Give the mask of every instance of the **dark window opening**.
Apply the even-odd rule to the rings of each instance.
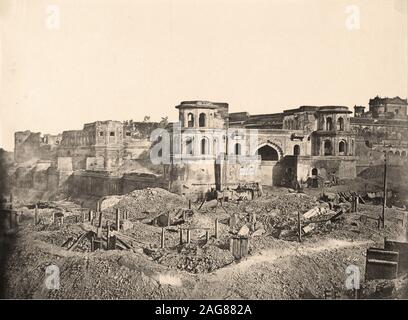
[[[100,132],[99,134],[100,136],[104,136],[104,132]]]
[[[339,146],[339,154],[341,155],[345,155],[347,152],[347,147],[346,142],[342,141],[340,141]]]
[[[115,136],[115,132],[110,132],[110,136]]]
[[[126,136],[131,136],[131,132],[126,132]]]
[[[313,168],[312,171],[312,176],[317,176],[318,175],[318,171],[317,168]]]
[[[234,152],[235,150],[235,155],[241,155],[241,144],[237,143],[235,145]]]
[[[201,154],[204,155],[208,153],[208,142],[206,138],[203,138],[201,141]]]
[[[324,154],[325,156],[329,156],[332,155],[332,145],[331,141],[327,140],[324,143]]]
[[[344,120],[343,118],[339,118],[338,121],[338,130],[340,131],[344,131]]]
[[[199,116],[199,127],[205,127],[206,125],[206,115],[203,113],[202,112]]]
[[[333,130],[333,122],[331,117],[328,117],[326,120],[326,131],[329,131]]]
[[[190,138],[189,137],[186,141],[186,154],[191,155],[193,154],[193,140]]]
[[[295,145],[294,148],[293,152],[294,156],[299,156],[300,154],[300,147],[299,145]]]

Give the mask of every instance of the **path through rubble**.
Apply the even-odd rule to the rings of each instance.
[[[315,297],[320,297],[324,294],[324,290],[329,290],[335,287],[340,287],[345,281],[347,276],[345,271],[348,264],[341,263],[344,256],[349,257],[350,263],[356,262],[352,252],[362,250],[373,244],[373,241],[352,241],[333,239],[326,239],[311,243],[294,243],[287,249],[277,248],[264,250],[239,262],[218,270],[202,278],[197,284],[192,294],[201,297],[205,294],[205,298],[218,299],[251,299],[299,298],[303,291],[312,292]],[[326,264],[329,256],[333,256],[332,267],[326,266],[329,271],[333,268],[337,270],[337,275],[325,277],[332,271],[322,272],[321,266],[316,264],[319,260],[324,259]],[[311,270],[309,279],[302,274],[309,273],[307,269],[310,265],[318,268],[318,281],[308,288],[308,283],[317,273]],[[319,281],[323,283],[319,292]],[[299,269],[293,268],[299,265]]]
[[[299,256],[309,254],[315,254],[324,251],[328,251],[343,248],[366,245],[370,243],[375,243],[372,241],[350,241],[334,239],[325,239],[315,243],[308,243],[300,245],[295,245],[291,248],[282,250],[280,249],[271,249],[265,250],[240,262],[237,263],[216,271],[215,274],[220,274],[234,272],[243,272],[256,265],[263,263],[272,263],[289,256]]]

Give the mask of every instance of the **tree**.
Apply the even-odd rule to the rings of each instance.
[[[143,120],[143,122],[150,122],[150,116],[145,116]]]

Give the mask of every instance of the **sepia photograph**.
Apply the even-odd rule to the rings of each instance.
[[[141,300],[153,302],[150,318],[172,316],[187,318],[226,315],[255,316],[253,302],[261,300],[407,300],[408,294],[408,0],[0,0],[0,300]]]

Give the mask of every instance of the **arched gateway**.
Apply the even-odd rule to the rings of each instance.
[[[270,143],[265,143],[267,144],[260,145],[256,151],[256,155],[260,156],[261,160],[261,185],[272,186],[273,184],[273,170],[278,160],[283,156],[280,148]]]

